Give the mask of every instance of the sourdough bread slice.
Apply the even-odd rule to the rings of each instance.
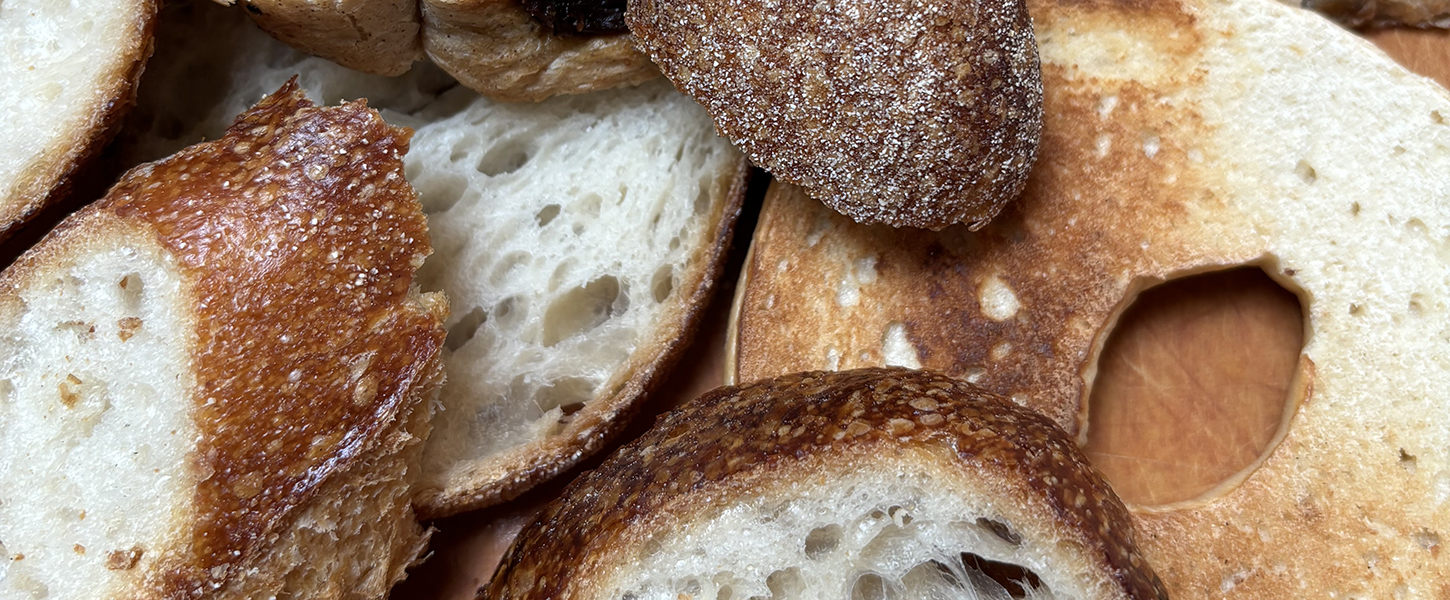
[[[1220,488],[1187,503],[1134,510],[1142,547],[1175,598],[1429,597],[1450,578],[1450,556],[1439,549],[1450,528],[1450,454],[1443,440],[1450,439],[1450,327],[1447,237],[1450,233],[1450,93],[1404,70],[1364,41],[1313,13],[1258,0],[1133,4],[1092,4],[1039,0],[1030,4],[1043,60],[1046,119],[1039,163],[1023,197],[990,226],[974,234],[954,228],[930,235],[856,226],[782,185],[766,200],[734,322],[734,374],[740,382],[792,370],[894,364],[935,368],[1019,400],[1079,434],[1099,351],[1118,315],[1141,289],[1167,279],[1242,265],[1256,265],[1300,298],[1306,323],[1303,357],[1285,431],[1263,459]]]
[[[426,542],[409,503],[411,487],[440,379],[445,300],[416,292],[412,275],[429,251],[425,220],[401,172],[408,136],[360,104],[318,109],[290,84],[239,118],[224,137],[129,171],[104,200],[72,217],[0,276],[0,377],[0,544],[0,587],[7,598],[383,597]]]
[[[876,598],[1008,599],[1167,598],[1159,581],[1135,548],[1128,512],[1063,431],[1041,416],[969,384],[935,373],[897,369],[792,374],[736,388],[719,388],[663,416],[654,428],[574,483],[521,532],[482,598],[775,598],[779,599]]]
[[[0,238],[7,237],[40,208],[61,198],[71,176],[109,141],[135,94],[135,86],[151,50],[151,32],[158,4],[152,0],[88,0],[66,3],[33,0],[9,0],[0,13],[0,108],[7,132],[0,139]]]
[[[423,289],[445,291],[451,303],[448,368],[450,376],[419,495],[420,512],[439,515],[502,501],[580,461],[620,428],[647,391],[661,379],[688,340],[717,280],[744,189],[745,159],[715,134],[705,112],[662,80],[634,88],[555,98],[535,104],[505,104],[483,98],[422,65],[401,78],[370,77],[291,50],[262,34],[236,13],[201,3],[187,10],[165,10],[153,72],[177,74],[143,86],[134,136],[137,155],[149,157],[185,142],[216,136],[219,115],[297,72],[327,99],[368,97],[392,121],[416,127],[406,174],[419,191],[437,252],[419,272]],[[234,66],[230,78],[214,82],[204,103],[181,93],[200,61]],[[200,55],[180,44],[196,44],[214,54]],[[208,38],[229,40],[227,44],[203,44]]]

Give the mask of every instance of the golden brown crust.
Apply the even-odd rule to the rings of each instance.
[[[635,49],[633,39],[627,34],[590,36],[556,35],[527,14],[515,0],[424,0],[422,8],[424,22],[423,45],[430,58],[461,83],[487,97],[503,101],[537,101],[556,94],[574,94],[642,83],[660,75],[649,58]]]
[[[97,104],[83,127],[72,130],[66,139],[58,141],[28,170],[20,174],[15,194],[0,203],[0,241],[7,239],[44,208],[62,201],[70,192],[76,176],[98,156],[120,129],[124,117],[134,103],[140,79],[153,48],[153,33],[160,3],[154,0],[142,0],[136,3],[133,23],[129,35],[124,38],[128,43],[117,52],[111,72],[105,76],[100,90],[92,92]]]
[[[1356,28],[1410,26],[1426,28],[1450,28],[1450,3],[1443,0],[1301,0],[1301,5],[1305,8],[1320,12],[1348,26]]]
[[[408,72],[413,62],[422,58],[420,23],[417,0],[345,0],[337,2],[317,2],[305,0],[242,0],[243,6],[258,25],[279,40],[299,50],[331,60],[345,67],[373,74],[395,76]]]
[[[416,501],[421,516],[434,518],[498,504],[514,498],[538,484],[559,475],[600,450],[626,427],[648,395],[665,381],[671,369],[689,345],[721,276],[748,183],[749,164],[742,156],[717,177],[712,195],[716,203],[708,210],[713,221],[701,229],[704,239],[696,243],[697,253],[688,263],[696,267],[679,274],[678,294],[673,296],[673,308],[661,316],[652,338],[643,340],[616,377],[605,384],[597,397],[571,416],[563,430],[538,442],[516,448],[475,480],[490,482],[467,490],[430,490]]]
[[[1035,158],[1042,117],[1042,88],[1035,42],[1024,2],[1011,1],[916,3],[894,0],[839,5],[808,0],[725,0],[692,2],[640,0],[628,4],[630,31],[670,79],[709,110],[721,132],[776,178],[805,187],[812,196],[859,222],[939,229],[961,221],[980,228],[1020,192]]]
[[[177,259],[195,295],[197,322],[195,416],[200,433],[195,467],[200,473],[190,551],[159,566],[150,585],[173,597],[196,597],[246,572],[329,481],[387,445],[423,401],[422,395],[436,380],[444,333],[437,310],[422,307],[410,290],[413,274],[429,251],[426,225],[414,192],[401,175],[409,131],[390,127],[362,104],[314,108],[292,81],[238,119],[222,140],[194,146],[170,158],[131,170],[94,210],[148,226]]]
[[[1160,581],[1136,550],[1128,512],[1066,434],[1045,418],[974,386],[935,373],[900,369],[866,369],[844,372],[818,372],[789,375],[744,386],[717,389],[662,417],[653,429],[574,483],[521,532],[489,586],[479,594],[484,598],[569,598],[588,583],[575,575],[607,562],[609,552],[624,552],[632,529],[665,515],[683,519],[730,505],[763,482],[794,473],[797,464],[847,455],[874,456],[889,449],[945,451],[956,468],[1011,482],[1025,495],[1046,500],[1058,522],[1111,572],[1111,579],[1127,598],[1167,598]]]

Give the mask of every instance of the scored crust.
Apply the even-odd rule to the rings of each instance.
[[[1443,89],[1402,69],[1362,40],[1313,14],[1267,2],[1095,3],[1037,0],[1030,7],[1040,35],[1047,117],[1038,165],[1023,196],[992,224],[975,234],[956,227],[931,235],[858,226],[815,205],[798,190],[778,189],[763,207],[734,322],[734,376],[739,382],[795,370],[914,363],[978,383],[1046,414],[1071,433],[1082,434],[1097,353],[1119,313],[1141,289],[1168,279],[1243,265],[1258,267],[1301,299],[1306,324],[1299,380],[1286,399],[1287,433],[1239,478],[1183,504],[1134,508],[1141,547],[1175,598],[1253,598],[1434,596],[1450,573],[1450,556],[1438,550],[1449,528],[1442,491],[1450,480],[1444,415],[1450,372],[1444,367],[1447,289],[1442,266],[1447,216],[1437,191],[1450,184],[1450,98]]]
[[[413,273],[430,250],[426,224],[414,193],[401,174],[410,131],[391,127],[362,103],[318,108],[291,82],[236,120],[223,139],[193,146],[167,159],[131,169],[104,199],[70,219],[2,275],[6,290],[25,286],[67,255],[106,245],[111,228],[149,237],[173,258],[193,313],[189,410],[199,435],[185,471],[196,478],[189,505],[176,507],[171,546],[136,552],[125,597],[262,597],[284,593],[310,597],[382,597],[422,549],[426,539],[410,507],[411,485],[442,373],[440,362],[447,302],[437,295],[420,295],[412,285]]]
[[[72,177],[102,150],[119,129],[121,119],[134,101],[136,87],[152,48],[152,32],[159,3],[152,0],[124,0],[99,6],[66,6],[65,11],[91,13],[86,17],[50,14],[55,8],[12,2],[0,17],[0,31],[8,31],[5,63],[0,72],[7,84],[0,91],[0,103],[12,124],[0,153],[0,240],[8,237],[45,206],[58,202],[68,192]],[[57,21],[85,17],[84,32],[74,31]]]
[[[576,94],[642,83],[658,76],[659,72],[646,56],[635,49],[633,39],[627,34],[611,34],[594,36],[558,35],[536,21],[514,0],[423,0],[423,45],[429,57],[462,84],[492,99],[504,101],[537,101],[556,94]]]
[[[631,32],[671,81],[706,107],[722,133],[777,179],[802,186],[815,198],[859,222],[938,229],[961,221],[980,228],[1019,194],[1035,158],[1042,117],[1042,91],[1036,47],[1025,3],[1012,0],[920,4],[899,0],[835,5],[807,0],[701,0],[696,2],[641,0],[628,3],[627,16]]]
[[[787,499],[807,492],[799,488],[859,470],[902,469],[892,461],[898,457],[932,474],[935,483],[963,495],[990,489],[988,503],[1013,519],[1009,535],[1044,541],[1056,561],[1050,568],[1072,574],[1096,597],[1165,598],[1161,583],[1135,550],[1128,512],[1063,432],[1044,418],[974,386],[935,373],[897,369],[865,369],[847,372],[794,374],[739,387],[719,388],[663,416],[654,428],[574,483],[519,534],[481,598],[579,598],[630,595],[631,590],[610,586],[620,570],[638,568],[640,558],[662,545],[661,536],[706,520],[759,497]]]

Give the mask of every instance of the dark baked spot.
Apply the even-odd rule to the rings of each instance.
[[[625,0],[521,0],[523,7],[535,20],[548,27],[556,34],[601,34],[626,32],[625,16],[626,4]]]
[[[138,546],[134,546],[128,550],[114,550],[107,553],[105,566],[109,570],[130,570],[136,567],[144,553],[143,549]]]

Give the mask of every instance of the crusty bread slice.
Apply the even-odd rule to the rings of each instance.
[[[411,279],[429,250],[424,218],[401,170],[409,136],[360,104],[318,109],[290,84],[238,119],[225,137],[128,172],[105,199],[75,215],[0,276],[0,366],[0,545],[0,595],[9,598],[259,598],[264,597],[381,598],[420,552],[426,539],[410,507],[410,490],[440,379],[446,301],[416,292]]]
[[[0,16],[0,116],[6,127],[0,139],[0,238],[8,237],[18,226],[44,206],[59,199],[76,170],[109,141],[134,96],[136,84],[151,50],[151,32],[158,4],[153,0],[88,0],[66,3],[35,0],[6,0]]]
[[[633,40],[628,34],[580,35],[558,35],[526,13],[517,0],[422,0],[424,22],[423,43],[428,56],[465,85],[489,97],[503,101],[536,101],[557,94],[575,94],[641,83],[659,76],[659,72],[645,55],[635,49]]]
[[[578,480],[521,532],[482,598],[641,598],[769,598],[798,600],[835,598],[1046,599],[1166,599],[1161,583],[1136,550],[1129,513],[1067,435],[1048,420],[1003,398],[937,373],[899,369],[794,374],[741,387],[717,389],[662,417],[655,427]]]
[[[1450,28],[1450,3],[1445,0],[1285,0],[1290,4],[1318,11],[1351,27],[1383,27],[1404,26]]]
[[[442,94],[438,71],[421,66],[400,79],[366,76],[291,50],[257,31],[238,14],[203,4],[164,13],[152,72],[177,75],[144,85],[136,114],[135,152],[144,158],[217,133],[220,115],[295,73],[327,99],[368,97],[390,120],[416,127],[406,173],[420,193],[437,251],[419,273],[424,289],[445,291],[452,305],[448,385],[420,496],[420,511],[434,516],[505,500],[580,461],[620,428],[648,389],[659,382],[688,339],[716,283],[744,190],[745,159],[714,133],[706,112],[664,82],[527,104],[496,103],[456,86]],[[232,65],[231,77],[202,86],[215,96],[202,103],[181,93],[195,85],[184,76],[206,64]],[[202,56],[182,44],[207,38],[227,40],[227,44],[202,44],[216,53]]]
[[[1141,546],[1175,598],[1430,597],[1450,578],[1450,555],[1439,551],[1450,522],[1444,503],[1450,486],[1450,389],[1447,236],[1450,232],[1450,93],[1402,69],[1369,44],[1314,14],[1261,0],[1103,5],[1039,0],[1030,5],[1043,58],[1046,120],[1038,165],[1023,197],[992,225],[975,234],[952,228],[933,235],[856,226],[787,188],[777,189],[762,211],[734,322],[734,374],[740,382],[792,370],[898,364],[938,369],[1015,398],[1078,433],[1097,354],[1120,311],[1146,286],[1172,278],[1246,264],[1259,266],[1304,302],[1305,346],[1287,429],[1261,462],[1206,496],[1182,504],[1135,510]]]

